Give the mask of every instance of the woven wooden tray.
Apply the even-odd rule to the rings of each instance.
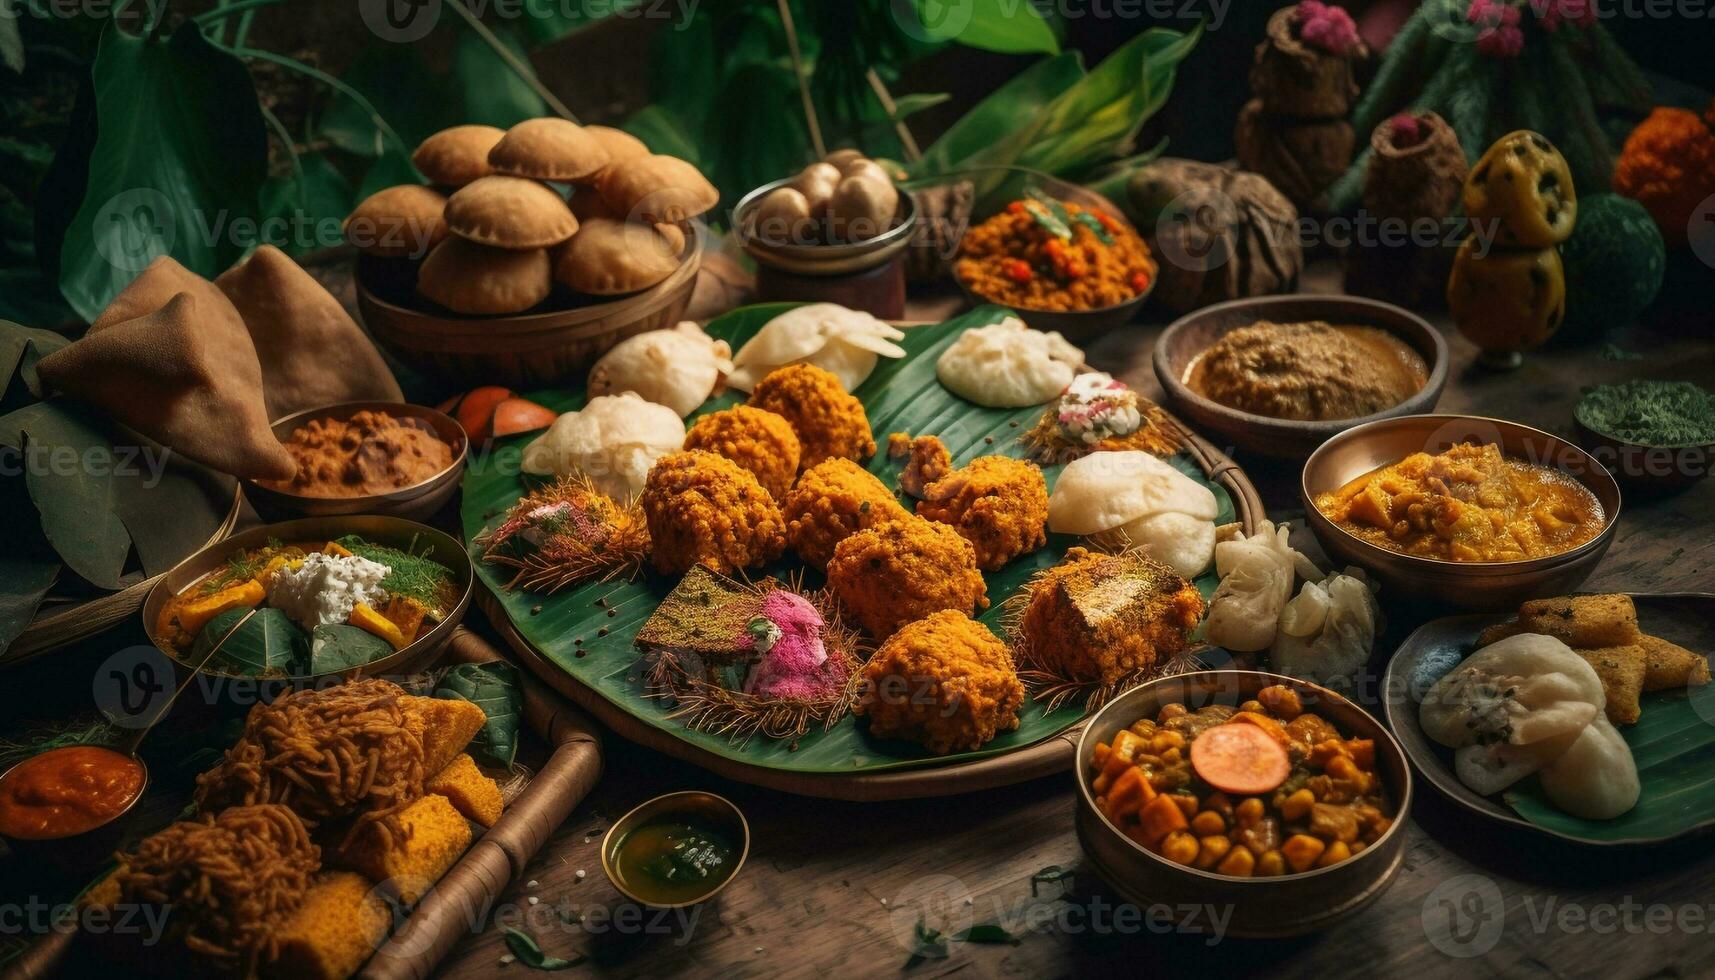
[[[549,745],[551,755],[494,826],[482,834],[357,973],[368,980],[423,980],[480,919],[481,911],[490,907],[600,779],[603,763],[597,728],[587,715],[526,675],[522,675],[525,726]],[[4,980],[41,980],[62,975],[78,933],[55,931],[42,938],[5,966]],[[502,658],[492,645],[470,630],[459,628],[450,641],[446,657],[450,662],[485,662]]]
[[[1039,742],[984,759],[948,765],[845,775],[808,774],[753,765],[712,753],[624,710],[556,665],[514,628],[496,596],[480,582],[474,596],[493,626],[515,651],[519,660],[547,685],[588,711],[619,736],[734,780],[801,795],[861,802],[951,796],[1023,782],[1069,769],[1083,722]],[[1242,469],[1217,448],[1177,421],[1187,452],[1212,482],[1220,484],[1231,496],[1238,520],[1250,534],[1266,516],[1260,496]]]

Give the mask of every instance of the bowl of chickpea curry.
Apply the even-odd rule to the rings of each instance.
[[[1409,768],[1397,743],[1379,722],[1351,702],[1317,685],[1270,673],[1224,670],[1176,675],[1144,684],[1109,702],[1087,725],[1078,745],[1077,833],[1093,866],[1119,895],[1143,907],[1232,909],[1226,935],[1277,937],[1316,932],[1377,898],[1401,867],[1412,788]],[[1209,930],[1215,924],[1189,915],[1181,925],[1188,930]]]

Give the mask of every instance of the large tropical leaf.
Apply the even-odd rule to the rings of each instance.
[[[451,667],[440,677],[433,692],[435,697],[464,699],[483,709],[487,720],[471,744],[497,764],[510,767],[514,762],[523,710],[523,693],[514,666],[501,660],[481,663],[464,663]]]
[[[1018,730],[1002,734],[978,751],[933,758],[917,746],[870,738],[866,723],[848,716],[827,731],[814,731],[791,744],[758,737],[740,746],[719,735],[691,731],[669,716],[669,706],[644,697],[633,637],[674,583],[653,573],[635,582],[588,585],[550,597],[504,590],[510,572],[486,565],[476,556],[481,582],[498,596],[514,627],[559,668],[631,714],[690,743],[726,757],[776,769],[822,773],[852,773],[973,759],[1006,752],[1046,739],[1082,718],[1082,708],[1068,705],[1050,713],[1038,702],[1026,701]],[[986,306],[944,324],[907,330],[905,360],[884,362],[855,392],[863,402],[879,442],[894,431],[940,435],[959,464],[984,454],[1022,455],[1017,436],[1038,418],[1041,408],[984,409],[950,394],[935,378],[934,360],[965,328],[998,321],[1007,311]],[[463,525],[468,541],[499,519],[524,490],[517,473],[517,451],[530,437],[520,437],[469,465],[463,488]],[[1052,534],[1047,547],[985,576],[991,605],[978,619],[1001,632],[1002,603],[1034,573],[1057,562],[1077,539]],[[710,332],[738,347],[788,304],[770,304],[739,309],[710,323]],[[582,391],[547,391],[530,396],[558,410],[576,409],[584,401]],[[897,484],[899,465],[880,452],[868,465],[888,485]],[[706,403],[693,417],[738,403],[738,397],[729,393]],[[1213,485],[1225,522],[1233,519],[1233,506],[1223,489]],[[784,576],[803,569],[789,557],[768,571]],[[1194,465],[1183,456],[1173,463],[1200,480]],[[1212,574],[1197,582],[1207,595],[1216,583]],[[1051,486],[1060,468],[1051,466],[1046,473]]]
[[[309,652],[309,638],[281,609],[265,607],[257,610],[233,632],[233,627],[251,613],[250,608],[235,608],[216,615],[207,622],[197,636],[187,662],[194,664],[200,662],[216,644],[225,639],[215,656],[223,670],[248,676],[277,676],[293,673],[296,665],[307,659]]]
[[[92,68],[94,133],[70,138],[54,166],[88,174],[76,208],[65,228],[58,260],[60,290],[78,315],[91,320],[156,256],[172,255],[193,271],[211,278],[231,265],[251,244],[235,231],[234,221],[256,217],[258,192],[268,168],[265,127],[249,72],[238,58],[210,46],[194,23],[186,22],[166,42],[153,37],[133,37],[110,25],[104,33]]]
[[[97,465],[95,453],[105,453],[110,443],[104,422],[91,411],[77,403],[61,400],[52,403],[38,402],[0,417],[0,445],[23,454],[23,480],[40,518],[47,541],[72,570],[99,588],[115,590],[123,586],[121,579],[132,542],[117,511],[115,486],[110,465]]]
[[[324,154],[304,154],[298,158],[295,169],[281,176],[269,177],[262,187],[259,204],[262,220],[287,229],[284,237],[275,242],[293,256],[318,249],[340,245],[343,240],[338,224],[350,211],[353,204],[352,189],[344,176]]]
[[[454,79],[464,98],[463,121],[507,128],[519,122],[549,114],[546,103],[482,37],[468,31],[461,34],[455,46],[454,61]],[[494,35],[528,68],[529,63],[522,46],[509,31]]]
[[[910,8],[917,18],[910,27],[935,40],[954,41],[969,46],[1007,54],[1059,53],[1059,43],[1048,23],[1030,4],[1011,0],[966,0],[950,3],[945,0],[915,0]]]

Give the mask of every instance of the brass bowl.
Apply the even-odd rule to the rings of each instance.
[[[1292,678],[1259,671],[1202,671],[1165,677],[1137,686],[1109,702],[1087,724],[1076,746],[1076,831],[1087,858],[1119,898],[1144,908],[1167,908],[1182,916],[1187,909],[1223,908],[1232,910],[1226,934],[1244,938],[1288,937],[1321,930],[1367,906],[1385,890],[1402,865],[1414,784],[1404,753],[1385,727],[1362,709],[1329,689]],[[1096,805],[1089,764],[1096,743],[1107,741],[1142,717],[1155,718],[1163,705],[1180,702],[1192,710],[1211,704],[1237,705],[1276,683],[1297,691],[1305,708],[1333,722],[1348,737],[1374,740],[1377,770],[1395,807],[1393,822],[1375,843],[1337,865],[1276,877],[1238,878],[1181,865],[1151,851],[1122,832]],[[1194,932],[1208,925],[1189,918],[1179,925]]]
[[[1368,421],[1433,411],[1446,384],[1450,360],[1449,349],[1441,333],[1422,318],[1398,306],[1375,300],[1344,296],[1301,294],[1240,299],[1210,306],[1181,317],[1164,331],[1154,348],[1153,367],[1172,411],[1208,437],[1220,436],[1233,446],[1265,457],[1303,459],[1333,435]],[[1373,415],[1353,419],[1322,421],[1284,420],[1237,410],[1201,395],[1185,384],[1185,377],[1197,357],[1231,331],[1264,320],[1285,323],[1319,320],[1338,325],[1347,324],[1377,327],[1398,337],[1421,355],[1430,373],[1422,389],[1397,405]]]
[[[680,791],[655,797],[635,807],[614,822],[603,838],[600,851],[603,871],[615,888],[628,899],[642,906],[670,909],[689,907],[711,900],[737,877],[748,855],[751,831],[743,814],[730,800],[715,794],[701,791]],[[619,851],[629,833],[652,818],[674,814],[696,814],[723,830],[737,845],[737,855],[726,875],[710,886],[707,892],[692,900],[663,905],[650,902],[633,893],[615,867]]]
[[[909,192],[899,190],[899,209],[894,225],[882,234],[857,242],[828,244],[783,242],[763,237],[750,231],[750,215],[768,193],[791,183],[796,177],[788,177],[761,185],[744,196],[733,210],[733,227],[742,247],[758,262],[787,273],[805,276],[840,276],[851,275],[877,268],[891,261],[909,246],[917,228],[916,201]]]
[[[225,673],[206,666],[201,674],[288,687],[331,677],[379,676],[405,674],[431,663],[446,647],[469,605],[474,579],[472,561],[460,541],[432,527],[395,517],[366,515],[327,517],[310,517],[251,528],[195,553],[161,577],[150,592],[142,608],[143,628],[158,649],[172,660],[181,675],[192,668],[182,658],[186,655],[155,637],[155,625],[167,601],[225,563],[236,551],[261,548],[271,539],[287,543],[321,543],[355,533],[372,542],[424,555],[450,569],[458,598],[443,620],[409,645],[375,662],[324,674],[261,678]],[[235,691],[238,696],[253,697],[249,692]]]
[[[150,787],[150,775],[146,762],[134,753],[132,757],[142,770],[143,780],[135,796],[116,814],[101,824],[80,833],[56,838],[30,838],[4,837],[5,843],[17,859],[32,864],[42,864],[64,873],[86,873],[107,864],[125,841],[136,824],[138,806]],[[0,785],[21,765],[53,749],[46,749],[14,764],[0,774]]]
[[[466,387],[497,385],[526,390],[578,381],[603,353],[624,339],[650,330],[670,328],[684,317],[696,283],[704,248],[705,226],[695,221],[684,224],[686,243],[678,268],[661,282],[641,291],[612,298],[579,295],[558,287],[543,305],[519,314],[495,316],[462,316],[429,303],[414,294],[418,262],[359,255],[355,269],[357,304],[364,323],[379,344],[409,366]]]
[[[271,423],[272,434],[282,442],[289,440],[294,430],[313,420],[347,420],[360,411],[382,411],[397,418],[415,418],[427,424],[452,450],[453,460],[446,468],[419,483],[382,494],[332,498],[312,496],[266,486],[253,480],[244,481],[245,496],[265,520],[280,520],[298,516],[325,517],[365,514],[423,520],[433,516],[458,490],[467,459],[469,439],[460,423],[436,409],[405,403],[370,401],[344,403],[297,412]]]
[[[1621,506],[1620,487],[1594,457],[1568,440],[1519,423],[1476,416],[1450,415],[1418,415],[1379,420],[1355,426],[1329,439],[1305,462],[1300,493],[1310,527],[1335,566],[1356,565],[1377,578],[1383,586],[1382,597],[1427,602],[1459,610],[1512,611],[1528,599],[1572,593],[1595,569],[1613,541]],[[1418,452],[1438,453],[1460,443],[1495,444],[1507,456],[1558,469],[1590,490],[1604,509],[1605,525],[1597,537],[1561,554],[1514,562],[1459,562],[1403,555],[1364,541],[1333,524],[1314,504],[1319,495],[1337,490],[1357,478]]]
[[[1635,491],[1658,494],[1674,493],[1687,489],[1706,477],[1715,465],[1715,445],[1651,446],[1624,441],[1601,432],[1575,416],[1574,421],[1580,445],[1606,467],[1616,479]]]

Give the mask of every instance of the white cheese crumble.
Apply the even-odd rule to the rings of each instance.
[[[386,565],[357,556],[341,556],[316,553],[306,557],[301,565],[281,567],[271,575],[268,588],[268,602],[308,631],[319,625],[347,622],[355,605],[360,602],[377,606],[387,595],[379,585],[391,569]]]

